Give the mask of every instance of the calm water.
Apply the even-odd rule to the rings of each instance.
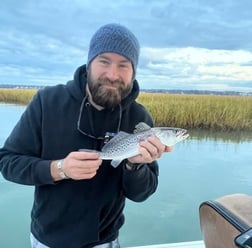
[[[191,137],[183,143],[177,144],[173,152],[165,155],[159,160],[160,164],[160,181],[158,189],[156,193],[143,203],[135,203],[128,200],[125,213],[126,215],[126,223],[121,231],[120,240],[123,247],[137,245],[155,244],[197,240],[201,239],[198,213],[200,203],[206,200],[213,199],[225,195],[239,192],[252,194],[252,181],[251,177],[252,171],[252,134],[224,134],[195,133],[191,132]],[[29,235],[30,213],[33,195],[33,187],[19,185],[5,181],[0,175],[0,247],[8,248],[25,247],[29,248]],[[6,105],[0,104],[0,114],[1,118],[0,127],[0,146],[4,141],[24,110],[23,106]]]

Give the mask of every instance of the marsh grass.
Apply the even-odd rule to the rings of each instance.
[[[252,97],[244,96],[227,96],[205,95],[178,95],[164,94],[142,93],[137,100],[146,107],[152,115],[156,126],[174,126],[195,129],[202,129],[226,131],[247,131],[252,130]]]
[[[20,104],[24,104],[24,105],[28,104],[37,90],[35,89],[0,89],[0,102],[9,103]]]
[[[252,131],[252,97],[246,96],[226,96],[204,95],[182,95],[153,93],[141,93],[138,98],[137,101],[144,105],[152,115],[156,126],[168,126],[181,127],[191,129],[203,129],[217,131]],[[0,89],[0,102],[3,102],[19,104],[28,104],[37,90],[35,89]]]

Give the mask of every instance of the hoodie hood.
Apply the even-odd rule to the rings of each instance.
[[[74,79],[68,82],[67,81],[66,87],[69,92],[72,96],[74,98],[78,101],[81,102],[86,95],[87,74],[86,69],[86,65],[81,65],[83,66],[78,67],[74,74]],[[133,87],[131,93],[124,99],[123,99],[121,103],[122,109],[124,109],[130,104],[135,101],[139,94],[139,86],[137,80],[133,80]]]

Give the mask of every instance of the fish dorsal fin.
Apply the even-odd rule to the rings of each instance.
[[[118,143],[129,135],[130,135],[130,134],[126,132],[120,131],[121,132],[117,132],[119,133],[117,134],[107,143],[103,146],[102,151],[106,151],[110,149],[112,146],[116,146]]]
[[[134,134],[135,133],[137,133],[142,132],[148,130],[149,130],[152,128],[146,124],[147,123],[141,122],[139,123],[135,126]]]

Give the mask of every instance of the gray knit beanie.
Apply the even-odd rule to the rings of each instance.
[[[111,52],[116,53],[125,57],[131,61],[133,66],[134,74],[135,75],[138,62],[140,48],[139,43],[137,39],[133,33],[125,27],[121,25],[117,24],[108,24],[103,26],[96,31],[92,38],[90,42],[88,56],[87,64],[87,68],[88,68],[93,59],[97,56],[103,53],[107,52]]]

